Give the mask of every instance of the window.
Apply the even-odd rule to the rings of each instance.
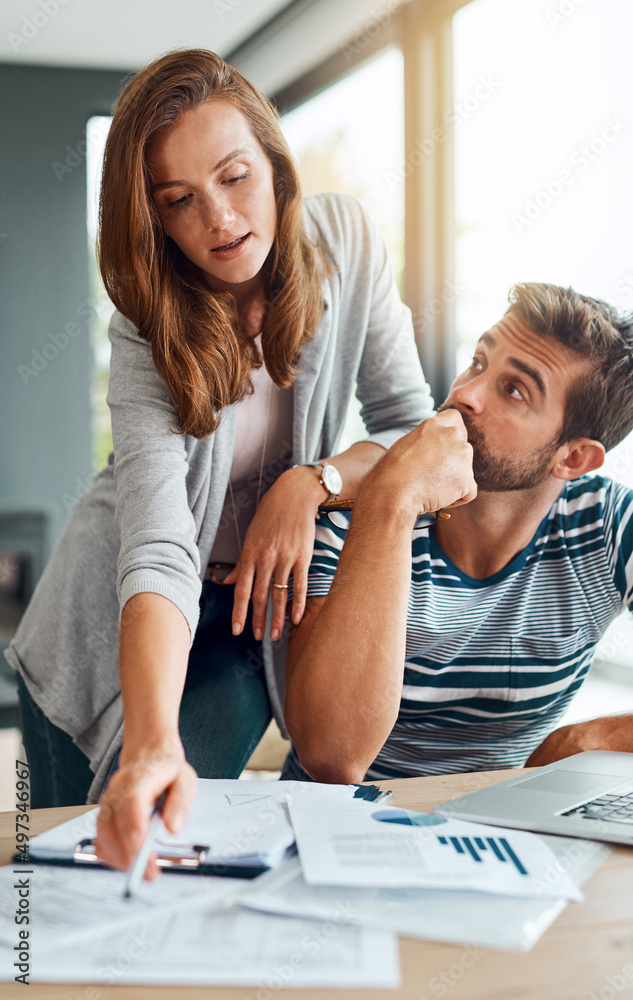
[[[544,5],[527,0],[476,0],[459,10],[453,21],[455,137],[456,282],[461,291],[457,305],[457,370],[465,368],[475,340],[505,310],[507,291],[517,281],[544,281],[565,285],[606,300],[624,312],[633,309],[633,202],[628,196],[633,165],[633,79],[629,67],[629,40],[633,31],[633,6],[623,0],[604,0],[599,4],[574,4]],[[628,613],[615,621],[598,648],[596,663],[605,669],[632,667],[633,621]],[[633,488],[633,434],[609,454],[603,471]],[[626,710],[618,697],[605,711]],[[599,714],[587,702],[585,715]]]
[[[112,447],[110,415],[106,402],[110,362],[110,345],[107,334],[109,322],[115,307],[108,298],[98,269],[95,250],[97,230],[99,187],[104,148],[111,121],[110,117],[96,116],[89,119],[87,126],[87,222],[89,258],[90,300],[92,305],[91,340],[94,362],[91,392],[93,441],[92,453],[94,473],[105,466]]]
[[[360,199],[377,225],[388,247],[401,292],[404,269],[404,183],[396,165],[401,161],[404,144],[404,96],[402,51],[391,47],[282,118],[282,129],[298,161],[305,195],[327,191],[339,191],[355,195]],[[340,447],[342,451],[366,435],[357,399],[352,399]]]
[[[390,48],[283,117],[281,123],[287,140],[298,159],[304,193],[308,195],[326,191],[340,191],[355,195],[361,200],[378,226],[388,246],[400,288],[404,266],[404,183],[395,166],[401,158],[404,141],[403,53],[398,48]]]

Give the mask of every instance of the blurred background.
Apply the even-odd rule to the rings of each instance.
[[[110,0],[9,0],[0,14],[0,353],[0,649],[7,643],[37,580],[78,499],[107,460],[111,442],[106,396],[109,365],[108,321],[113,308],[100,283],[94,253],[96,207],[101,157],[114,102],[127,76],[172,47],[214,48],[277,102],[285,134],[298,159],[306,193],[338,189],[358,196],[374,217],[388,245],[403,298],[412,309],[419,352],[437,402],[443,399],[456,372],[467,365],[474,341],[503,313],[509,288],[517,281],[553,281],[605,299],[624,311],[633,308],[633,200],[628,192],[633,169],[633,76],[630,71],[633,6],[629,0],[391,0],[181,0],[177,6],[160,0]],[[633,709],[633,631],[628,613],[614,624],[598,649],[592,674],[573,703],[566,721]],[[21,745],[12,671],[0,660],[0,810],[12,807],[12,762]],[[609,454],[606,472],[633,488],[633,438]],[[358,407],[351,405],[345,435],[349,444],[359,435]],[[276,756],[259,763],[275,773]]]

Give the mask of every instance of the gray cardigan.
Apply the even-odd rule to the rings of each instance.
[[[111,411],[114,449],[109,461],[77,506],[43,574],[5,657],[22,674],[29,692],[49,719],[70,735],[89,760],[95,775],[87,801],[95,802],[122,740],[123,718],[118,668],[118,635],[121,609],[133,595],[150,590],[172,600],[187,619],[193,640],[198,620],[201,585],[220,517],[231,468],[237,406],[226,408],[217,432],[201,440],[171,432],[178,419],[167,387],[153,364],[150,346],[118,311],[109,325],[112,354],[108,401]],[[302,352],[299,375],[294,385],[293,463],[302,463],[335,454],[350,398],[356,388],[369,438],[386,448],[432,412],[432,403],[415,348],[410,313],[399,298],[383,241],[356,199],[340,194],[323,194],[304,199],[304,227],[311,239],[321,237],[333,256],[338,271],[324,282],[325,313],[315,336]],[[268,638],[264,644],[264,665],[275,716],[282,727],[284,639],[273,646]]]

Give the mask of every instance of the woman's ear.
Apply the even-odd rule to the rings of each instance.
[[[560,450],[560,456],[550,473],[556,478],[571,480],[598,469],[603,465],[605,456],[605,448],[600,442],[586,438],[581,438],[565,444]]]

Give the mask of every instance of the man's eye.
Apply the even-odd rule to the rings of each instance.
[[[517,386],[510,382],[507,387],[508,394],[513,398],[523,401],[526,400],[524,396],[518,388]]]
[[[480,359],[479,359],[475,356],[473,356],[470,366],[471,368],[479,370],[482,366],[482,363]]]
[[[187,201],[190,197],[190,195],[186,195],[172,202],[167,202],[167,207],[169,208],[182,207]]]

